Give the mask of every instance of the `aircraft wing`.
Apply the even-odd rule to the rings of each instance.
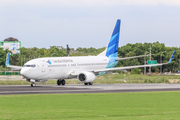
[[[103,72],[110,71],[123,70],[135,68],[148,67],[155,66],[159,66],[164,65],[169,63],[164,63],[162,64],[158,64],[144,65],[131,66],[123,67],[109,68],[96,70],[93,72],[97,73],[95,72],[100,72],[105,71]]]
[[[172,60],[175,53],[175,51],[174,51],[169,61],[168,62],[168,63],[157,64],[145,65],[129,66],[125,67],[108,68],[96,70],[92,71],[95,73],[104,71],[105,72],[110,71],[123,70],[135,68],[147,67],[158,66],[165,65],[171,63]]]
[[[6,62],[6,66],[11,68],[15,70],[21,70],[23,68],[21,66],[17,66],[11,65],[9,63],[9,53],[7,53]]]
[[[14,70],[21,70],[23,68],[20,66],[8,65],[6,66],[9,67],[13,69]]]
[[[136,56],[123,58],[117,58],[116,61],[119,61],[129,59],[138,58],[148,56],[150,55],[142,55],[140,56]],[[153,54],[152,53],[152,55],[153,55]]]

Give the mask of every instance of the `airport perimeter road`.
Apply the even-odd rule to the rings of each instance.
[[[0,86],[0,95],[15,94],[53,94],[72,93],[104,93],[123,92],[136,92],[155,91],[180,91],[180,84],[95,84],[91,86],[86,86],[81,84],[79,85],[67,85],[63,86],[51,85],[41,85],[33,87],[23,85],[5,86]]]

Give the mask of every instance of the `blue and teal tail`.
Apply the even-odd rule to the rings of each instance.
[[[121,21],[119,18],[116,23],[115,27],[110,40],[106,51],[106,56],[109,57],[117,57],[118,55],[119,40],[120,32],[120,27]]]
[[[10,65],[9,64],[9,52],[7,53],[6,62],[6,66]]]
[[[116,23],[115,27],[110,40],[108,44],[108,46],[105,51],[104,51],[97,56],[107,56],[109,58],[109,62],[106,68],[111,68],[115,67],[118,63],[118,61],[116,61],[116,60],[118,56],[119,39],[120,33],[120,27],[121,21],[119,18]],[[99,73],[100,75],[105,74],[105,72],[101,72]]]

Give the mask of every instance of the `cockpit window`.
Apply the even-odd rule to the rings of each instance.
[[[37,66],[35,65],[25,65],[22,67],[33,67],[33,68]]]

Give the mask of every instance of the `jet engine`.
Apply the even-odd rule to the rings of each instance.
[[[87,83],[93,82],[94,81],[96,77],[94,73],[90,72],[83,72],[79,74],[77,78],[80,82]]]

